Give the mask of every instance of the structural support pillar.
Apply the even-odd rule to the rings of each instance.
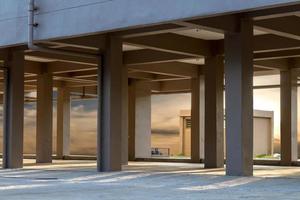
[[[224,70],[224,64],[222,56],[215,56],[213,57],[206,58],[205,63],[205,146],[205,155],[204,162],[206,168],[219,168],[224,167],[224,120],[223,97],[223,86],[224,78],[223,74]]]
[[[297,161],[298,157],[298,151],[297,144],[298,146],[297,135],[297,73],[293,69],[286,71],[280,71],[281,89],[280,93],[281,99],[281,165],[291,165],[293,161]]]
[[[98,127],[97,134],[98,138],[97,147],[97,167],[98,171],[106,172],[109,171],[117,171],[121,170],[122,156],[122,146],[121,142],[122,138],[122,69],[123,65],[122,58],[122,43],[121,38],[113,36],[108,36],[106,40],[106,47],[104,55],[101,59],[102,63],[98,70]]]
[[[129,80],[128,93],[128,158],[130,161],[134,161],[135,159],[135,122],[136,124],[135,117],[135,94],[135,81],[133,80]]]
[[[253,50],[252,46],[253,30],[253,23],[251,19],[241,19],[239,26],[240,30],[235,33],[225,33],[225,83],[226,105],[226,174],[236,176],[253,176]]]
[[[70,109],[71,111],[70,94],[68,88],[63,87],[59,87],[57,91],[57,140],[56,153],[58,158],[62,158],[66,156],[70,155]]]
[[[122,68],[122,163],[123,165],[127,165],[128,163],[128,71],[127,66],[123,65]]]
[[[195,163],[199,163],[200,161],[200,143],[201,123],[201,100],[200,96],[201,86],[204,82],[204,80],[203,82],[204,76],[199,74],[197,78],[192,78],[191,81],[191,132],[191,161]]]
[[[23,52],[13,52],[8,50],[4,60],[4,67],[5,65],[4,74],[4,115],[3,124],[4,128],[3,135],[3,168],[23,168],[23,133],[24,111],[24,56]]]
[[[53,140],[52,136],[53,108],[53,102],[52,98],[53,94],[52,83],[52,74],[47,72],[43,72],[37,76],[37,82],[37,119],[36,142],[36,163],[52,163],[52,148]]]
[[[147,81],[132,81],[130,87],[129,107],[130,109],[129,114],[130,118],[129,135],[129,156],[132,161],[136,158],[151,158],[151,82]]]
[[[135,84],[135,119],[135,154],[136,158],[150,158],[151,156],[151,82],[147,81],[136,81]]]

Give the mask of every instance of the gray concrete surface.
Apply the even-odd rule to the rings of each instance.
[[[33,163],[35,160],[26,160],[24,169],[4,170],[0,170],[0,199],[8,199],[12,200],[21,199],[73,199],[100,199],[104,200],[113,199],[123,200],[128,199],[141,199],[145,200],[152,199],[220,199],[224,200],[245,199],[270,199],[274,200],[279,199],[299,199],[300,195],[300,167],[285,167],[255,166],[254,177],[235,177],[223,176],[225,170],[219,169],[203,169],[201,164],[167,163],[159,163],[131,162],[122,172],[100,173],[96,173],[96,165],[95,161],[56,161],[51,165],[41,164],[37,166]]]
[[[178,0],[132,0],[128,1],[120,0],[49,0],[36,0],[36,4],[39,9],[37,13],[36,20],[39,24],[38,28],[34,35],[37,40],[43,40],[51,38],[67,37],[123,29],[130,27],[136,27],[189,18],[217,15],[224,13],[231,13],[248,10],[254,10],[261,8],[292,4],[299,2],[296,0],[257,0],[253,1],[235,0],[220,1],[216,0],[205,1],[193,0],[186,1]],[[28,1],[10,0],[2,0],[0,8],[0,30],[6,30],[1,32],[0,42],[0,46],[6,46],[25,43],[27,42],[27,19]]]

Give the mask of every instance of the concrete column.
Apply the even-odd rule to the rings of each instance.
[[[19,168],[23,167],[23,133],[24,111],[24,56],[23,52],[14,52],[8,51],[4,59],[4,65],[6,68],[4,71],[4,102],[3,109],[4,107],[3,124],[4,128],[3,137],[3,168]]]
[[[281,89],[281,119],[281,161],[282,165],[291,165],[293,161],[297,161],[298,157],[297,138],[297,74],[294,70],[287,71],[280,71]]]
[[[136,81],[135,84],[135,157],[138,158],[150,158],[151,156],[151,83],[146,81]]]
[[[223,89],[224,75],[223,77],[224,68],[223,57],[219,56],[213,56],[215,57],[210,57],[205,60],[205,146],[205,155],[204,162],[206,168],[219,168],[224,166],[224,120],[223,97]]]
[[[128,130],[129,138],[128,142],[129,142],[128,146],[129,160],[135,160],[135,158],[151,158],[151,86],[150,82],[142,81],[131,80],[129,85],[128,108],[129,123]]]
[[[236,33],[225,33],[225,73],[226,115],[226,175],[243,176],[251,176],[253,173],[253,50],[252,46],[253,30],[253,22],[249,19],[242,19],[239,25],[240,31]]]
[[[53,94],[52,85],[52,74],[47,72],[42,72],[44,73],[39,74],[37,78],[37,116],[36,114],[37,119],[36,140],[36,163],[52,163],[52,147],[53,141],[52,136],[53,106],[52,98]]]
[[[205,144],[204,146],[205,138],[205,78],[204,76],[200,76],[200,111],[200,160],[204,160],[205,154]]]
[[[129,80],[128,93],[128,158],[130,161],[134,161],[135,159],[135,85],[134,80]]]
[[[70,95],[68,88],[63,87],[59,87],[57,91],[57,140],[56,153],[58,158],[62,158],[66,156],[70,155],[70,114],[71,110]]]
[[[98,134],[97,167],[98,171],[116,171],[121,170],[122,154],[121,139],[122,141],[122,70],[122,43],[120,38],[112,36],[108,36],[106,40],[106,47],[104,55],[102,58],[102,66],[99,65],[98,84],[98,125],[97,136]]]
[[[192,78],[191,83],[191,111],[191,161],[196,163],[200,162],[200,144],[201,136],[200,138],[201,130],[201,113],[202,111],[201,106],[201,102],[200,93],[203,82],[204,76],[199,75],[198,78]]]
[[[123,66],[122,69],[123,69],[122,78],[122,163],[123,165],[127,165],[128,163],[128,73],[127,66]]]

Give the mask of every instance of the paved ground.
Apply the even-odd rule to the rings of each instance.
[[[109,200],[113,199],[120,200],[129,200],[168,199],[177,200],[195,199],[199,200],[206,199],[220,200],[251,199],[260,200],[270,199],[275,200],[300,199],[300,167],[279,167],[255,166],[255,177],[230,177],[224,176],[224,171],[220,169],[209,170],[201,169],[202,165],[198,164],[168,163],[151,163],[135,162],[124,168],[124,171],[111,173],[97,173],[95,170],[95,163],[91,161],[57,161],[51,165],[45,165],[35,166],[32,160],[28,160],[25,168],[21,170],[0,170],[0,199],[7,199],[11,200],[20,199],[24,200],[29,199],[61,199],[65,200],[70,199],[94,199]]]

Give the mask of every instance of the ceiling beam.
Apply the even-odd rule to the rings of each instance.
[[[170,53],[166,52],[158,51],[147,49],[142,49],[144,50],[140,50],[128,51],[123,53],[123,63],[126,65],[135,65],[142,64],[159,63],[175,61],[191,58],[195,58],[195,56],[190,56],[179,54]]]
[[[84,87],[72,87],[68,88],[71,93],[71,94],[76,95],[81,95],[83,96],[88,95],[95,96],[96,98],[97,92],[97,86],[86,86]]]
[[[282,58],[300,57],[300,49],[290,49],[292,50],[287,50],[275,51],[267,52],[255,53],[254,55],[254,59],[257,60],[277,59]]]
[[[120,36],[124,38],[128,38],[151,35],[166,33],[168,33],[176,31],[184,30],[187,28],[184,26],[173,24],[160,24],[158,25],[157,25],[141,28],[126,30],[121,31],[114,33],[115,35]]]
[[[129,71],[128,74],[128,78],[143,80],[147,80],[152,81],[154,78],[155,80],[155,74],[153,74],[145,72],[133,71]]]
[[[299,30],[300,24],[300,17],[294,16],[286,16],[288,17],[283,17],[272,19],[268,19],[256,21],[254,25],[256,29],[257,29],[276,35],[293,39],[298,40],[300,40],[300,28]]]
[[[153,82],[152,85],[152,92],[157,93],[171,93],[186,92],[190,92],[191,88],[191,80],[189,79],[185,80],[173,80],[169,81]]]
[[[275,35],[271,34],[266,34],[262,35],[258,35],[254,37],[254,52],[259,52],[274,51],[283,50],[296,49],[300,49],[300,41]]]
[[[190,20],[181,22],[175,22],[175,24],[185,26],[194,29],[203,29],[211,31],[220,33],[231,32],[236,32],[239,30],[239,26],[237,26],[239,21],[239,17],[236,15],[224,15],[226,16],[221,16],[205,18],[201,19]]]
[[[49,53],[41,52],[27,52],[26,55],[33,57],[45,59],[50,59],[54,61],[58,61],[70,63],[85,64],[89,64],[94,65],[96,66],[99,61],[99,59],[95,58],[87,58],[75,56],[58,54]]]
[[[149,49],[167,52],[172,53],[182,54],[185,55],[198,57],[205,56],[209,56],[211,53],[211,49],[210,42],[208,41],[194,38],[180,35],[171,33],[165,33],[163,34],[137,37],[133,38],[125,39],[124,42],[128,44],[133,44],[133,45]]]
[[[78,37],[74,38],[70,38],[52,41],[42,42],[42,43],[60,46],[65,47],[70,47],[87,49],[99,51],[104,50],[105,48],[106,35],[101,35],[97,34],[99,35],[93,35]]]
[[[288,59],[274,59],[270,60],[262,60],[254,61],[254,66],[260,68],[273,70],[275,69],[283,71],[284,70],[288,70],[290,66]]]
[[[170,62],[168,63],[151,64],[141,65],[132,65],[128,66],[128,69],[132,71],[141,72],[146,72],[156,74],[172,76],[185,78],[196,77],[201,66],[197,65],[190,64],[178,62]]]
[[[51,62],[47,64],[48,70],[48,72],[55,74],[63,73],[74,72],[82,72],[86,71],[97,70],[97,66],[92,65],[78,64],[73,63],[59,62]]]
[[[255,11],[249,11],[249,12],[244,14],[245,17],[249,17],[254,19],[255,20],[260,20],[264,19],[275,18],[280,17],[293,15],[299,13],[300,9],[300,5],[298,1],[295,1],[295,3],[283,6],[276,7],[264,9],[260,9]]]

